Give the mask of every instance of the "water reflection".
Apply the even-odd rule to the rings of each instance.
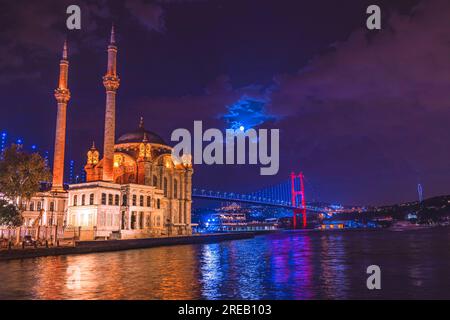
[[[320,238],[320,249],[317,251],[320,252],[321,287],[323,288],[323,298],[330,299],[334,298],[341,299],[347,298],[346,294],[347,286],[347,282],[346,275],[347,267],[345,259],[346,255],[345,248],[345,243],[342,239],[344,235],[343,233],[329,233],[327,234],[323,234]]]
[[[0,262],[0,299],[287,299],[404,298],[450,298],[450,253],[447,244],[450,239],[449,228],[410,232],[348,232],[343,233],[291,232],[261,236],[252,239],[201,245],[190,245],[94,254],[41,258]],[[366,268],[372,264],[380,265],[382,272],[382,291],[368,291],[365,285],[367,277]]]
[[[201,270],[201,274],[200,281],[202,285],[202,294],[206,299],[211,300],[220,298],[220,285],[223,280],[223,269],[224,267],[221,263],[220,258],[223,254],[220,249],[221,249],[219,244],[207,244],[201,249],[202,259],[200,265]]]

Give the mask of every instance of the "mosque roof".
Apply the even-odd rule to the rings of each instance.
[[[151,131],[145,129],[143,119],[141,116],[139,127],[137,130],[130,132],[124,134],[119,137],[116,143],[118,144],[125,143],[139,143],[145,140],[150,143],[156,144],[167,145],[163,139],[157,134]]]

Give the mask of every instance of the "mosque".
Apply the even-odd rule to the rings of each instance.
[[[184,156],[179,162],[171,156],[172,148],[157,134],[146,129],[142,117],[136,130],[122,135],[116,141],[115,132],[116,94],[121,82],[117,73],[117,48],[113,27],[107,51],[108,55],[107,71],[103,79],[103,84],[106,90],[106,101],[104,131],[103,158],[100,158],[100,153],[94,143],[87,152],[86,169],[86,183],[71,184],[66,191],[63,184],[66,129],[66,111],[70,96],[68,85],[68,73],[69,65],[66,42],[60,64],[59,86],[54,92],[57,103],[57,115],[53,169],[53,180],[51,189],[38,194],[24,205],[26,209],[23,213],[26,226],[54,226],[55,236],[59,226],[64,228],[64,234],[76,234],[81,240],[102,239],[122,239],[191,234],[191,199],[193,169],[190,156]]]

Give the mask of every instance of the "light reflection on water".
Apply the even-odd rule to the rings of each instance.
[[[0,299],[339,299],[356,298],[360,299],[383,298],[450,298],[450,233],[448,228],[402,232],[380,231],[348,232],[287,232],[256,237],[252,239],[211,244],[178,246],[93,254],[41,258],[0,262]],[[366,287],[366,267],[372,264],[380,265],[382,273],[382,291],[369,291]],[[80,286],[70,284],[74,268],[80,272]]]

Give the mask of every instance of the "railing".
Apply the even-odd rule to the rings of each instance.
[[[193,197],[198,197],[211,199],[224,200],[253,203],[258,204],[262,204],[282,207],[289,208],[293,208],[291,201],[284,200],[248,194],[243,194],[231,192],[222,192],[207,190],[199,190],[194,188],[192,194]]]
[[[288,209],[298,209],[302,206],[294,207],[292,206],[292,202],[287,200],[277,199],[249,194],[245,194],[230,192],[223,192],[201,189],[193,188],[192,193],[193,197],[206,199],[231,201],[248,203],[280,207]],[[323,212],[324,208],[306,205],[306,209],[310,211]]]
[[[34,239],[47,240],[52,240],[56,233],[56,239],[62,239],[64,235],[64,231],[63,227],[51,226],[27,227],[21,227],[15,228],[0,228],[0,239],[11,239],[15,241],[19,240],[20,242],[24,237],[28,235]]]

